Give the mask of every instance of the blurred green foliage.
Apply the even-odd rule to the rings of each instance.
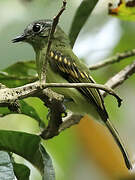
[[[0,0],[0,15],[1,19],[0,34],[0,54],[1,58],[0,65],[1,70],[0,75],[1,82],[11,87],[17,86],[21,85],[19,80],[12,77],[16,75],[16,68],[18,78],[23,72],[24,79],[21,83],[24,84],[31,81],[31,77],[37,78],[35,66],[33,62],[23,63],[23,61],[34,59],[33,49],[26,44],[22,44],[21,46],[12,44],[11,41],[16,35],[21,33],[25,26],[30,22],[36,19],[52,18],[58,11],[61,6],[62,2],[61,0],[51,0],[53,1],[45,0],[31,1],[28,3],[22,0]],[[134,48],[135,37],[134,32],[135,26],[134,22],[121,21],[108,16],[106,3],[103,1],[98,3],[91,16],[89,17],[80,33],[75,45],[76,49],[76,54],[79,55],[79,51],[83,53],[82,57],[88,64],[102,60],[108,56],[114,55],[117,52],[122,52]],[[97,179],[104,180],[108,178],[97,168],[95,172],[93,169],[93,161],[91,160],[90,168],[85,164],[86,160],[83,156],[85,152],[78,139],[75,129],[71,128],[60,134],[59,136],[47,141],[42,142],[51,155],[56,172],[56,179],[59,180],[77,180],[82,180],[82,173],[84,179]],[[111,120],[115,122],[123,136],[126,144],[128,144],[131,149],[135,149],[134,138],[134,128],[135,124],[134,119],[135,94],[134,96],[135,88],[134,82],[135,78],[133,75],[127,82],[118,89],[118,92],[124,100],[123,106],[118,110],[116,102],[109,95],[105,100]],[[9,115],[3,118],[0,118],[0,125],[1,129],[17,130],[32,133],[39,133],[38,123],[24,115]],[[98,83],[104,83],[112,76],[134,60],[134,57],[126,59],[123,62],[94,71],[91,73]],[[60,24],[64,31],[69,34],[74,15],[81,2],[80,0],[69,0],[67,6],[67,8],[60,20]],[[43,104],[39,99],[29,98],[24,101],[36,110],[37,115],[47,123],[46,116],[47,112],[47,108],[44,108]],[[10,73],[8,66],[13,67],[14,71],[11,71],[12,79],[9,75],[6,80],[6,75],[1,73],[3,68],[6,73]],[[101,51],[103,53],[99,59],[93,58],[93,54],[100,56]],[[78,46],[84,41],[85,45],[83,49]],[[34,179],[34,175],[30,178],[33,180],[37,180],[37,176],[35,175],[36,179]],[[0,112],[8,111],[2,108]],[[87,167],[85,168],[79,166],[80,161],[82,166]],[[101,49],[98,48],[98,44],[101,44]],[[104,28],[104,32],[99,36],[99,35]],[[106,44],[106,36],[109,38]],[[18,61],[22,61],[14,65],[12,65]],[[112,24],[107,28],[108,23]],[[84,50],[88,48],[88,53]],[[29,66],[29,71],[26,70]],[[97,48],[93,49],[93,46]],[[25,67],[23,69],[19,67]]]

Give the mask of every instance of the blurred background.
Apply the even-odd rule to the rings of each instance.
[[[86,117],[79,124],[61,133],[59,136],[47,141],[42,141],[52,158],[56,173],[56,180],[80,180],[84,179],[105,180],[116,179],[130,175],[125,167],[125,166],[120,152],[107,130],[103,126],[96,123]],[[109,0],[100,0],[84,27],[80,33],[73,49],[77,56],[83,59],[88,65],[93,64],[117,53],[133,49],[135,45],[135,23],[124,21],[108,16],[108,12],[107,8]],[[0,28],[0,70],[16,62],[21,61],[33,60],[35,58],[33,49],[27,44],[12,44],[11,40],[22,32],[26,26],[34,20],[40,19],[51,18],[56,15],[62,4],[62,0],[4,0],[0,0],[0,15],[1,19]],[[130,157],[133,163],[134,162],[135,136],[135,84],[135,77],[134,75],[116,90],[117,92],[123,100],[122,106],[118,109],[116,100],[112,97],[108,96],[105,99],[105,103],[111,120],[118,130],[129,152]],[[39,133],[39,128],[37,123],[32,119],[22,115],[10,115],[0,119],[0,128],[3,129],[17,130],[32,133]],[[92,75],[98,83],[104,83],[112,76],[134,60],[134,56],[114,65],[108,66],[99,70],[92,71]],[[68,0],[67,8],[61,17],[60,21],[60,25],[68,35],[73,18],[78,7],[82,1],[80,0]],[[25,100],[34,104],[38,113],[42,118],[46,118],[47,111],[38,99],[29,99]],[[29,163],[17,156],[16,157],[17,161],[24,161],[32,169],[31,180],[40,180],[41,178],[37,170],[32,167]]]

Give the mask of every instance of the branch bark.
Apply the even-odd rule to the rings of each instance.
[[[133,63],[127,66],[118,73],[115,75],[105,83],[105,85],[113,89],[119,86],[125,82],[125,80],[126,80],[135,73],[135,60]],[[105,92],[102,93],[103,97],[104,97],[108,94]]]
[[[100,68],[104,67],[111,64],[117,63],[123,60],[125,60],[125,58],[129,58],[130,57],[135,56],[135,49],[132,49],[132,50],[121,53],[117,53],[115,56],[107,58],[107,59],[100,62],[94,65],[92,65],[88,68],[91,70],[96,70]]]
[[[44,90],[42,88],[46,89],[47,88],[58,87],[67,88],[86,87],[100,89],[105,91],[116,98],[118,102],[118,106],[122,105],[121,104],[122,99],[114,92],[114,90],[105,85],[98,84],[92,83],[46,83],[41,89],[40,83],[38,80],[37,82],[28,84],[20,87],[14,88],[8,88],[0,89],[0,105],[3,104],[8,104],[13,102],[19,99],[22,99],[31,96],[37,96],[37,92],[38,93]]]

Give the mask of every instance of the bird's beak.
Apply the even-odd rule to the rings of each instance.
[[[20,42],[26,40],[26,36],[27,35],[23,34],[19,36],[18,36],[12,40],[13,43]]]

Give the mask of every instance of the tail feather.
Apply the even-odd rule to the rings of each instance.
[[[107,121],[105,123],[107,127],[111,133],[116,142],[120,149],[124,159],[126,166],[128,169],[132,169],[132,165],[129,159],[129,156],[127,152],[121,139],[118,132],[117,131],[113,125],[108,118]]]

